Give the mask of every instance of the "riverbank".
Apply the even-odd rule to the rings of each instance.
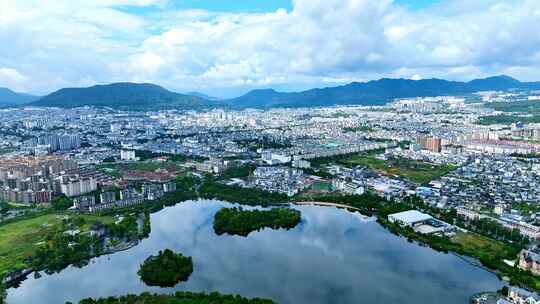
[[[415,241],[439,251],[446,252],[453,252],[459,255],[467,256],[478,260],[482,266],[497,274],[500,278],[507,277],[511,285],[515,285],[535,291],[540,291],[540,278],[535,276],[531,273],[509,265],[504,260],[515,260],[519,252],[527,242],[510,233],[503,234],[506,228],[496,226],[492,223],[476,223],[466,222],[459,218],[454,210],[442,210],[427,206],[421,199],[414,197],[407,198],[401,202],[391,202],[369,193],[360,196],[356,195],[349,195],[329,194],[311,197],[306,201],[320,201],[331,206],[347,205],[368,216],[376,216],[380,224],[393,233],[405,237],[411,241]],[[386,220],[389,214],[405,211],[412,209],[420,210],[449,223],[454,223],[468,230],[474,230],[467,233],[459,233],[452,239],[448,238],[423,235],[399,226],[392,225]],[[498,232],[498,236],[503,238],[499,240],[473,232],[492,232],[485,227],[491,227]]]
[[[85,214],[61,213],[52,213],[30,218],[26,218],[0,226],[0,252],[4,257],[0,264],[2,270],[1,275],[0,292],[9,287],[16,286],[26,279],[30,274],[35,273],[38,277],[41,270],[49,273],[58,272],[71,265],[85,266],[92,258],[130,249],[137,245],[140,239],[146,236],[144,227],[139,228],[137,216],[126,215],[116,217]],[[148,217],[140,218],[144,222]]]

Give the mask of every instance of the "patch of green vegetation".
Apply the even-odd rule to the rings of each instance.
[[[20,220],[8,223],[0,226],[0,275],[12,270],[25,268],[29,266],[27,262],[28,257],[34,256],[49,234],[54,233],[61,225],[65,218],[71,218],[77,225],[75,226],[83,232],[89,230],[92,224],[97,223],[109,224],[114,222],[114,218],[107,216],[85,215],[71,216],[59,213],[53,213]]]
[[[327,192],[332,190],[332,186],[330,183],[324,182],[316,182],[312,184],[311,187],[312,190],[321,191],[327,191]]]
[[[452,239],[453,242],[460,244],[463,249],[463,251],[469,255],[488,256],[497,256],[501,259],[505,259],[514,260],[518,252],[515,248],[509,246],[502,242],[491,239],[480,235],[475,233],[467,233],[459,232]]]
[[[255,165],[245,165],[241,166],[235,166],[228,168],[219,175],[218,179],[223,180],[234,178],[248,177],[248,176],[252,174],[255,169]]]
[[[60,195],[52,200],[51,203],[52,206],[54,210],[61,211],[66,210],[72,206],[73,206],[73,202],[72,199],[69,198],[64,195]]]
[[[289,199],[288,195],[277,193],[272,193],[258,189],[248,188],[244,188],[236,186],[230,186],[210,180],[207,180],[199,189],[199,197],[209,199],[215,199],[233,202],[236,203],[250,205],[259,205],[266,206],[271,204],[287,202]]]
[[[96,226],[91,229],[104,229],[106,236],[110,238],[112,244],[118,244],[125,242],[126,244],[135,242],[145,237],[139,230],[137,222],[138,215],[124,215],[123,219],[113,223],[112,218],[102,221],[97,221],[95,216],[75,216],[64,218],[60,224],[54,227],[54,230],[47,233],[44,240],[35,253],[28,260],[32,269],[37,270],[44,270],[47,272],[58,272],[71,265],[79,267],[86,265],[91,258],[99,256],[106,253],[108,248],[104,246],[103,238],[97,234],[89,233],[90,228]],[[93,222],[86,221],[91,219]]]
[[[169,249],[164,250],[159,252],[157,256],[149,256],[140,267],[138,273],[142,281],[148,286],[173,287],[181,281],[187,281],[187,280],[193,271],[193,263],[191,257],[186,257],[179,253],[176,253]]]
[[[181,292],[177,292],[172,295],[161,295],[146,293],[139,295],[130,295],[118,297],[110,297],[96,300],[92,299],[85,299],[79,302],[79,304],[204,304],[275,304],[272,300],[261,299],[257,298],[251,299],[244,298],[238,295],[222,295],[216,292],[208,294],[202,293]]]
[[[520,203],[516,203],[512,204],[512,208],[520,211],[520,213],[525,214],[533,214],[539,212],[540,212],[540,207],[539,205],[535,203],[519,202]]]
[[[278,229],[282,228],[287,229],[293,229],[301,220],[301,213],[297,210],[286,208],[274,208],[270,210],[244,210],[241,208],[224,208],[215,213],[213,227],[215,232],[219,235],[226,233],[232,235],[248,236],[252,232],[265,228]]]
[[[401,177],[416,183],[423,184],[428,183],[432,180],[445,175],[454,170],[457,169],[457,166],[449,165],[443,165],[441,166],[414,160],[410,160],[405,158],[401,158],[393,157],[386,161],[384,160],[378,159],[372,154],[358,154],[347,159],[340,160],[339,163],[347,166],[364,166],[377,171],[381,171],[387,174]]]
[[[4,274],[12,269],[21,269],[27,267],[25,259],[35,253],[39,246],[39,242],[43,241],[47,233],[53,230],[55,226],[61,222],[61,216],[57,214],[49,214],[0,226],[0,274]]]
[[[337,163],[359,155],[363,155],[374,156],[377,154],[385,152],[384,151],[384,149],[377,149],[379,150],[374,150],[368,153],[362,153],[360,154],[356,153],[350,154],[346,154],[329,157],[323,157],[310,160],[312,166],[316,167],[320,167],[320,166],[332,163]]]
[[[540,102],[534,101],[516,101],[514,102],[497,102],[485,104],[485,106],[493,109],[497,111],[510,112],[536,113],[540,113]]]
[[[123,163],[107,163],[97,166],[98,170],[110,176],[115,177],[122,177],[125,171],[145,171],[150,172],[154,171],[158,169],[166,169],[171,168],[178,169],[178,168],[175,162],[167,161],[168,162],[148,161],[137,161],[139,162]]]
[[[511,115],[491,115],[489,116],[482,116],[478,118],[477,124],[483,125],[504,124],[509,125],[514,123],[521,122],[526,124],[535,123],[540,123],[540,115],[525,116]]]
[[[14,148],[0,148],[0,155],[6,154],[9,153],[16,151],[16,149]]]

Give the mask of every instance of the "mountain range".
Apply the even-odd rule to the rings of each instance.
[[[463,82],[451,81],[436,79],[412,80],[408,79],[391,79],[385,78],[367,82],[355,82],[341,86],[318,89],[313,89],[301,92],[289,93],[277,92],[271,89],[263,90],[255,90],[237,98],[227,101],[231,106],[242,107],[273,107],[280,106],[289,107],[322,106],[351,104],[360,105],[382,105],[396,98],[425,97],[451,95],[462,95],[480,91],[497,90],[506,90],[514,88],[525,89],[540,89],[540,82],[526,83],[504,75]]]
[[[66,107],[95,106],[104,106],[123,109],[130,109],[143,110],[157,107],[187,109],[203,107],[208,105],[208,100],[195,96],[182,94],[169,91],[159,85],[144,83],[140,84],[132,83],[115,83],[106,85],[97,85],[86,88],[64,88],[45,96],[38,100],[29,104],[33,106]]]
[[[39,98],[40,97],[27,94],[15,92],[7,88],[0,87],[0,106],[14,106],[31,102],[36,100],[39,99]]]
[[[341,86],[312,89],[300,92],[279,92],[272,89],[258,89],[236,98],[221,100],[196,92],[184,94],[176,93],[154,84],[118,83],[81,88],[64,88],[36,100],[29,98],[28,102],[6,103],[8,106],[22,103],[33,106],[74,107],[83,106],[105,106],[123,109],[198,109],[216,107],[243,108],[298,107],[330,106],[335,105],[382,105],[396,98],[402,98],[468,94],[479,91],[518,89],[540,90],[540,82],[521,82],[511,77],[502,75],[465,82],[450,81],[439,79],[412,80],[408,79],[390,79],[386,78],[365,82],[354,82]]]

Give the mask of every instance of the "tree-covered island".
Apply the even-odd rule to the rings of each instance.
[[[184,256],[180,253],[176,253],[169,249],[164,250],[159,252],[157,256],[149,256],[140,267],[138,273],[142,281],[149,286],[172,287],[181,281],[186,281],[193,271],[193,265],[192,258]]]
[[[279,228],[292,229],[301,221],[301,212],[297,210],[286,208],[274,208],[270,210],[245,210],[241,208],[223,208],[215,214],[213,227],[215,232],[219,235],[226,233],[233,235],[247,236],[252,232],[264,228],[281,229]]]

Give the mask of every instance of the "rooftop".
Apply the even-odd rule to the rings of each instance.
[[[398,213],[390,214],[389,217],[393,217],[395,219],[404,223],[413,223],[420,222],[428,220],[432,218],[430,215],[414,210],[408,210],[410,211],[406,211]]]

